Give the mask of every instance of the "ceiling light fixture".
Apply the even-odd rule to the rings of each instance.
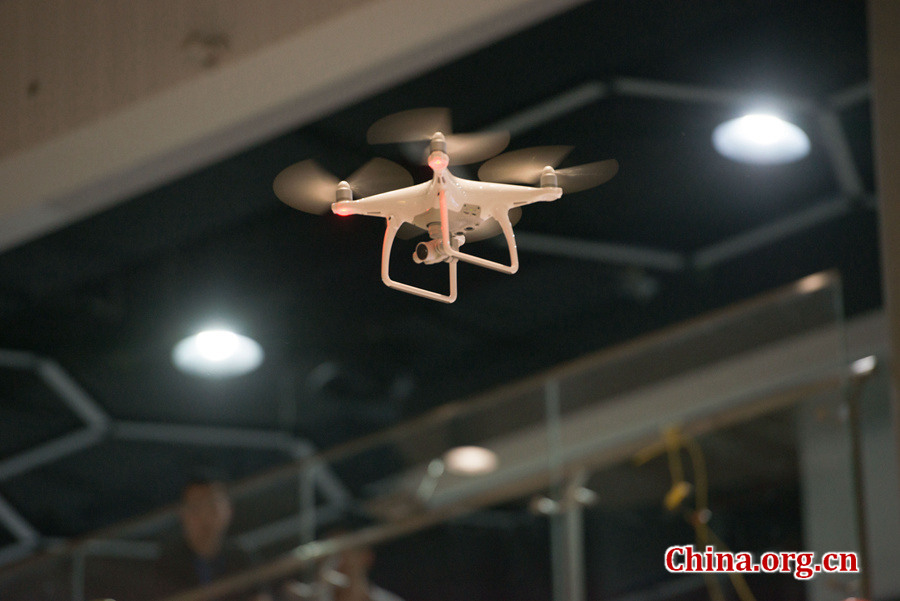
[[[796,289],[802,294],[806,294],[818,291],[823,289],[831,282],[831,278],[826,273],[817,273],[805,277],[795,282]]]
[[[443,459],[445,468],[449,473],[468,476],[488,474],[496,470],[499,462],[496,453],[486,448],[477,446],[459,446],[451,449],[445,453]]]
[[[225,329],[212,329],[199,332],[180,341],[172,350],[172,362],[182,371],[193,375],[216,378],[232,377],[248,373],[256,369],[262,362],[264,355],[262,348],[255,340]]]
[[[851,372],[855,375],[865,375],[874,371],[877,365],[877,359],[873,354],[859,359],[853,362],[850,367]]]
[[[798,126],[770,114],[750,114],[724,122],[716,127],[712,135],[712,141],[716,150],[725,157],[739,162],[759,164],[779,164],[792,162],[807,156],[810,151],[810,141],[805,132]]]

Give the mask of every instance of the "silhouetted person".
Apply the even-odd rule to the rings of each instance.
[[[224,483],[213,479],[198,479],[188,483],[183,489],[180,519],[182,528],[180,536],[163,547],[156,571],[158,589],[158,595],[167,595],[208,584],[218,579],[249,569],[253,565],[249,555],[226,537],[233,515],[233,508]],[[258,590],[228,596],[229,599],[239,599],[270,600],[269,595],[263,591]]]

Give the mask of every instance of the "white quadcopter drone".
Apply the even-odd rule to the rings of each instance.
[[[387,223],[382,252],[381,276],[388,287],[441,302],[452,303],[457,299],[457,262],[462,261],[509,274],[516,273],[519,265],[513,226],[521,216],[521,207],[536,202],[557,200],[561,195],[594,187],[611,179],[618,171],[618,163],[612,159],[559,170],[554,169],[572,149],[565,146],[548,146],[522,149],[495,156],[507,146],[510,137],[506,131],[450,135],[449,109],[429,108],[406,111],[380,119],[368,130],[368,141],[373,144],[430,141],[426,162],[433,172],[432,180],[414,185],[412,177],[403,167],[387,159],[375,158],[364,165],[345,181],[339,181],[312,160],[302,161],[283,170],[274,180],[274,191],[280,200],[296,209],[315,214],[324,214],[330,209],[337,215],[361,214],[385,218]],[[389,272],[391,251],[395,238],[410,239],[427,233],[430,239],[418,243],[412,258],[415,262],[429,265],[444,262],[449,264],[449,294],[444,294],[392,280]],[[509,250],[509,265],[503,264],[460,251],[462,244],[492,237],[504,234]],[[456,177],[447,167],[486,161],[478,171],[479,182]]]

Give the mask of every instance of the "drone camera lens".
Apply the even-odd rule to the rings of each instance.
[[[429,249],[427,244],[421,241],[416,247],[416,255],[419,260],[423,261],[428,258],[429,254]]]

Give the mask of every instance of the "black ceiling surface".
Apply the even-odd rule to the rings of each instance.
[[[274,197],[271,180],[287,165],[311,157],[342,177],[376,154],[403,160],[396,148],[366,146],[365,129],[377,118],[409,107],[449,106],[458,132],[478,130],[590,82],[609,83],[620,77],[806,97],[824,104],[830,95],[867,81],[865,12],[863,1],[655,1],[591,2],[413,80],[73,225],[0,255],[0,346],[55,359],[113,419],[282,430],[325,447],[371,432],[440,405],[824,269],[840,269],[849,313],[879,305],[876,215],[864,198],[853,198],[848,212],[718,265],[671,272],[551,255],[520,246],[520,272],[513,277],[461,264],[459,301],[444,305],[387,289],[378,277],[383,221],[366,218],[317,217],[290,210]],[[571,164],[616,157],[621,166],[617,177],[601,187],[526,209],[517,231],[582,241],[634,245],[685,256],[841,195],[817,122],[806,112],[786,112],[811,135],[811,156],[789,165],[766,167],[739,165],[716,154],[709,141],[713,126],[750,108],[740,103],[707,103],[610,95],[512,137],[511,148],[548,144],[575,144]],[[236,478],[288,459],[271,451],[221,451],[111,441],[0,482],[0,493],[44,536],[75,536],[174,500],[181,476],[196,462],[219,462]],[[173,343],[212,320],[226,321],[260,341],[267,354],[261,370],[235,379],[210,382],[179,373],[169,361]],[[9,457],[29,444],[49,440],[72,425],[63,413],[49,417],[46,401],[23,403],[19,397],[38,385],[3,375],[0,451]],[[866,100],[838,112],[867,196],[874,195],[869,108]],[[394,275],[444,287],[445,266],[412,266],[410,245],[395,249]],[[502,258],[503,248],[484,241],[481,252]],[[336,368],[325,381],[311,376],[323,364]],[[16,423],[17,440],[5,437],[9,423]]]

